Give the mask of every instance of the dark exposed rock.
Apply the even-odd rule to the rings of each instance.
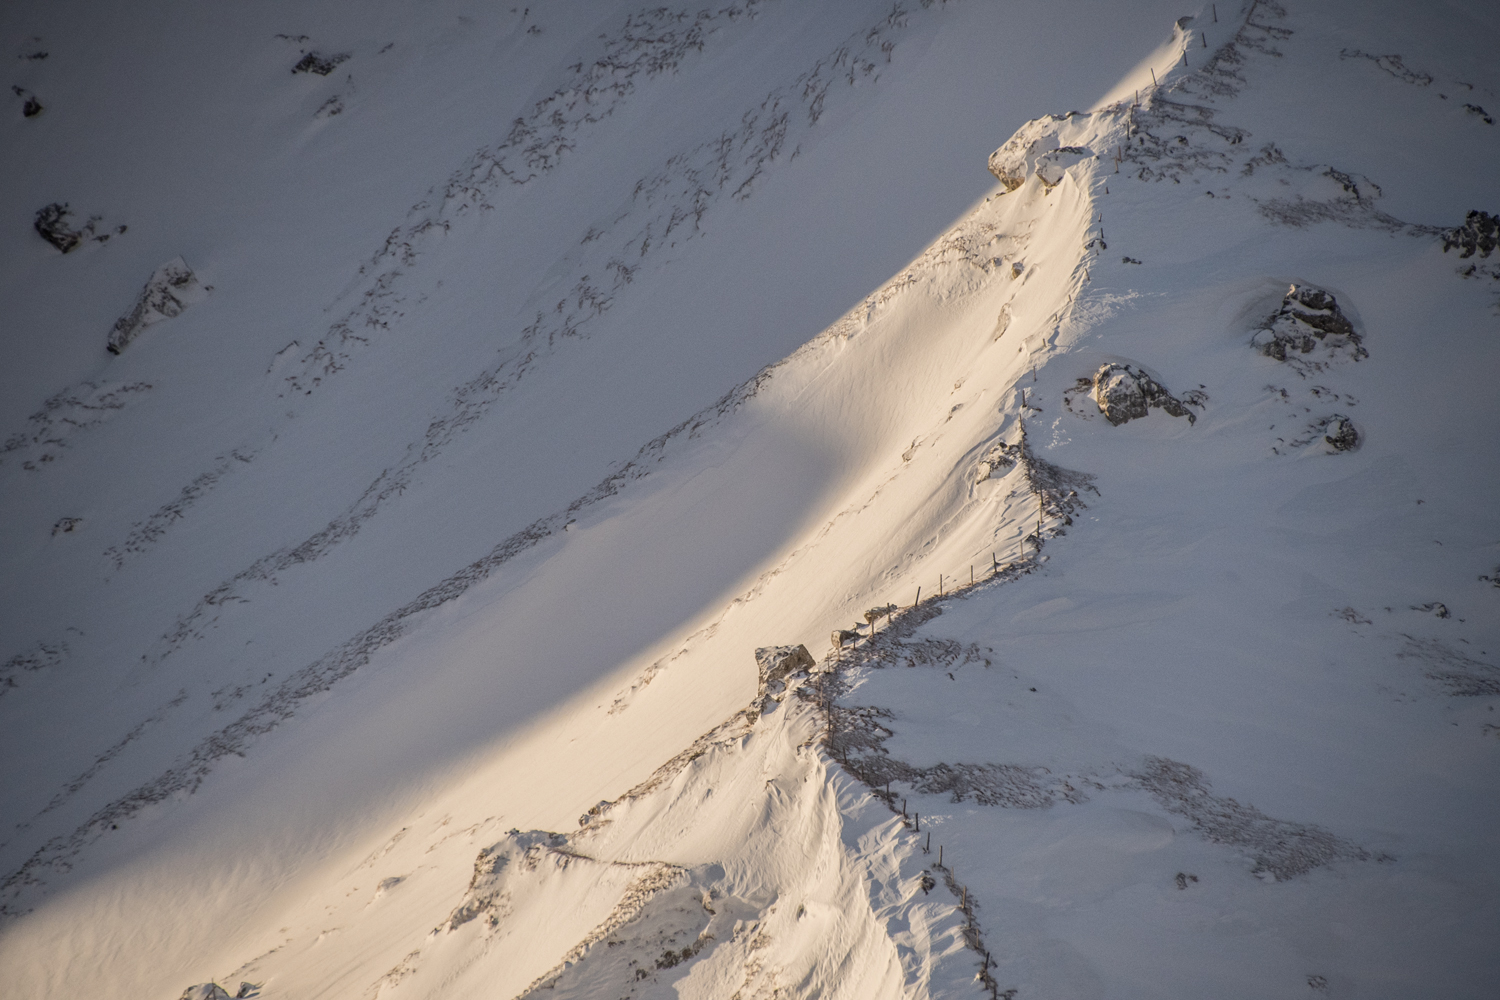
[[[23,101],[22,113],[24,117],[29,118],[34,117],[42,111],[43,107],[34,93],[19,86],[12,86],[13,93]]]
[[[1482,257],[1488,257],[1500,244],[1500,217],[1483,211],[1473,210],[1467,214],[1464,224],[1442,234],[1444,253],[1454,248],[1460,249],[1459,258],[1467,258],[1477,254]]]
[[[1486,125],[1495,125],[1495,119],[1480,106],[1470,103],[1466,103],[1462,106],[1470,114],[1480,118]]]
[[[1340,308],[1334,296],[1325,290],[1308,284],[1294,284],[1287,292],[1280,307],[1252,337],[1252,343],[1264,355],[1279,361],[1294,359],[1296,355],[1313,353],[1321,344],[1332,353],[1347,351],[1356,361],[1369,355],[1362,345],[1362,339]]]
[[[67,219],[72,214],[68,204],[55,202],[45,206],[36,213],[34,220],[34,227],[41,236],[61,252],[66,254],[75,249],[85,240],[94,237],[93,228],[98,218],[92,218],[82,227],[76,230],[69,227]]]
[[[350,58],[350,53],[338,53],[326,56],[317,52],[308,52],[293,68],[292,73],[311,73],[324,76],[329,75],[337,66]]]
[[[1329,418],[1324,430],[1324,440],[1335,452],[1352,450],[1359,444],[1360,436],[1352,421],[1345,415],[1336,414]]]
[[[1197,419],[1188,406],[1202,406],[1202,393],[1192,392],[1179,399],[1148,375],[1128,364],[1109,363],[1100,367],[1093,379],[1093,396],[1100,410],[1111,424],[1117,426],[1133,419],[1146,416],[1151,408],[1159,408],[1175,417],[1186,416],[1192,424]]]

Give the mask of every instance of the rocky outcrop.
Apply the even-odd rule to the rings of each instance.
[[[1324,441],[1335,452],[1349,451],[1357,447],[1360,441],[1360,435],[1349,417],[1341,414],[1336,414],[1328,418],[1324,431]]]
[[[147,327],[163,320],[178,316],[188,305],[203,299],[207,292],[180,256],[158,267],[146,284],[131,311],[116,321],[107,342],[107,350],[113,354],[118,354]]]
[[[761,713],[773,702],[779,702],[788,691],[787,679],[796,673],[812,671],[817,663],[803,644],[759,648],[754,652],[759,670],[759,683],[756,703]]]
[[[1459,258],[1467,258],[1477,254],[1481,257],[1488,257],[1500,244],[1500,216],[1475,210],[1468,213],[1463,225],[1442,234],[1443,249],[1446,254],[1450,249],[1459,248]]]
[[[1117,426],[1133,419],[1147,416],[1151,408],[1158,408],[1175,417],[1187,417],[1191,424],[1197,419],[1188,406],[1202,406],[1202,393],[1192,392],[1179,399],[1149,375],[1128,364],[1110,363],[1102,366],[1092,379],[1092,395],[1101,412],[1111,424]]]
[[[1075,116],[1071,115],[1050,115],[1027,123],[989,157],[988,168],[1009,192],[1021,187],[1034,169],[1047,188],[1055,185],[1069,166],[1093,155],[1090,150],[1076,146],[1062,146],[1058,136],[1058,124]]]
[[[1328,359],[1344,354],[1355,360],[1368,357],[1361,338],[1330,292],[1309,284],[1293,284],[1284,296],[1281,306],[1252,337],[1252,343],[1261,354],[1279,361],[1298,360],[1296,356],[1311,354],[1322,349]]]

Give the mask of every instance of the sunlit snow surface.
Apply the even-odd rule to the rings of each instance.
[[[1500,254],[1456,231],[1470,211],[1499,212],[1500,22],[1483,7],[1214,6],[738,2],[698,10],[602,4],[337,8],[37,5],[0,14],[15,100],[2,143],[7,364],[0,366],[0,607],[0,976],[6,996],[176,996],[203,983],[262,997],[1487,996],[1500,972],[1495,834],[1500,815],[1500,455]],[[756,649],[803,642],[819,662],[767,702],[757,690]],[[30,226],[54,202],[79,245],[63,255]],[[828,636],[893,603],[874,638],[834,651]],[[1100,407],[1145,386],[1145,417]]]

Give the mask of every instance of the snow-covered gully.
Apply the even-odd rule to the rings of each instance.
[[[446,122],[380,192],[383,228],[338,228],[339,244],[380,248],[279,303],[203,250],[152,243],[148,266],[116,275],[94,361],[48,368],[44,406],[0,450],[13,572],[1,688],[0,975],[7,996],[482,998],[1051,998],[1484,995],[1500,975],[1496,823],[1500,821],[1500,579],[1497,225],[1497,22],[1473,4],[1443,14],[1248,0],[1163,21],[1080,110],[1034,118],[972,165],[995,179],[927,248],[879,284],[805,227],[820,203],[878,170],[894,120],[1001,97],[952,80],[952,66],[1056,45],[1055,23],[970,0],[813,10],[767,0],[687,8],[478,11],[454,0],[458,28],[388,13],[359,35],[330,14],[317,34],[278,30],[263,52],[306,145],[341,170],[393,147],[372,109]],[[46,195],[31,249],[81,283],[142,232]],[[72,95],[26,35],[21,128],[68,114]],[[1100,59],[1134,20],[1082,5],[1078,43]],[[892,215],[911,179],[896,173],[838,210]],[[229,323],[268,329],[226,348],[207,333]],[[834,257],[820,282],[843,290],[797,291],[797,273]],[[181,454],[159,455],[137,442],[177,427]]]

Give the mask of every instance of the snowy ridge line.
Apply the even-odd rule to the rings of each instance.
[[[1113,152],[1117,168],[1130,163],[1138,180],[1177,182],[1202,171],[1228,175],[1236,166],[1243,179],[1265,170],[1290,185],[1295,193],[1289,198],[1268,182],[1259,183],[1250,196],[1265,217],[1275,223],[1298,228],[1329,221],[1429,238],[1444,234],[1440,226],[1404,222],[1374,207],[1381,188],[1368,179],[1325,164],[1292,165],[1273,141],[1247,157],[1233,149],[1252,136],[1247,129],[1217,121],[1217,99],[1236,97],[1247,84],[1244,72],[1251,59],[1271,60],[1284,57],[1275,44],[1292,36],[1286,8],[1274,0],[1250,0],[1238,31],[1199,67],[1176,66],[1136,100],[1123,100],[1099,111],[1126,115],[1126,138]],[[1186,26],[1178,24],[1179,46],[1188,52]]]
[[[785,358],[769,365],[715,403],[647,444],[630,461],[564,510],[544,517],[501,542],[491,553],[428,591],[323,658],[288,678],[256,708],[196,746],[187,762],[133,793],[106,806],[70,836],[54,839],[0,885],[0,893],[25,882],[24,873],[34,869],[33,861],[60,849],[72,853],[95,831],[179,789],[196,787],[218,759],[290,717],[293,704],[324,690],[368,661],[371,654],[404,634],[407,618],[452,599],[512,558],[560,530],[571,517],[650,472],[649,465],[662,461],[668,443],[680,437],[693,438],[757,394],[785,366],[801,364],[829,344],[856,336],[881,308],[943,266],[959,263],[989,273],[1000,261],[982,252],[995,227],[971,215],[829,328]],[[351,508],[301,544],[263,557],[210,592],[162,638],[166,648],[155,655],[143,654],[143,662],[158,662],[194,638],[200,638],[214,620],[219,606],[244,599],[239,593],[244,584],[274,580],[275,574],[316,559],[343,540],[353,536],[384,500],[401,492],[410,484],[420,457],[380,475]],[[93,765],[67,786],[68,795],[80,789],[99,769]],[[617,698],[617,705],[656,674],[650,668],[640,683]],[[754,599],[754,589],[736,601]]]
[[[541,351],[553,348],[557,340],[582,336],[582,328],[607,311],[647,258],[695,237],[710,206],[724,197],[745,201],[768,166],[779,159],[798,130],[805,133],[820,120],[829,91],[838,81],[878,80],[880,63],[889,61],[896,45],[891,36],[905,28],[910,13],[898,2],[884,19],[851,37],[786,86],[772,91],[742,114],[738,127],[669,158],[660,172],[637,180],[624,211],[602,227],[590,227],[572,253],[572,288],[538,310],[508,358],[464,385],[456,393],[457,414],[443,421],[455,429],[480,416],[463,412],[473,407],[482,410],[529,369]],[[413,221],[392,231],[381,249],[360,268],[360,277],[378,270],[359,300],[301,360],[302,370],[285,377],[286,391],[307,394],[353,361],[353,351],[369,345],[372,332],[389,330],[407,297],[398,282],[423,255],[426,243],[472,210],[494,211],[490,195],[504,187],[525,185],[556,168],[582,126],[606,118],[636,87],[635,79],[674,71],[689,53],[704,48],[705,28],[715,20],[757,16],[758,0],[695,15],[663,8],[630,16],[623,35],[606,43],[606,55],[586,69],[577,64],[573,83],[540,102],[498,147],[481,149],[449,179],[441,194],[412,207]],[[605,240],[644,212],[646,220],[622,235]],[[654,38],[631,33],[644,24],[661,33]],[[613,82],[601,88],[597,76],[607,67]],[[691,19],[693,23],[679,34],[670,28]],[[797,126],[792,111],[800,111],[806,120]],[[801,151],[793,141],[788,162]]]

